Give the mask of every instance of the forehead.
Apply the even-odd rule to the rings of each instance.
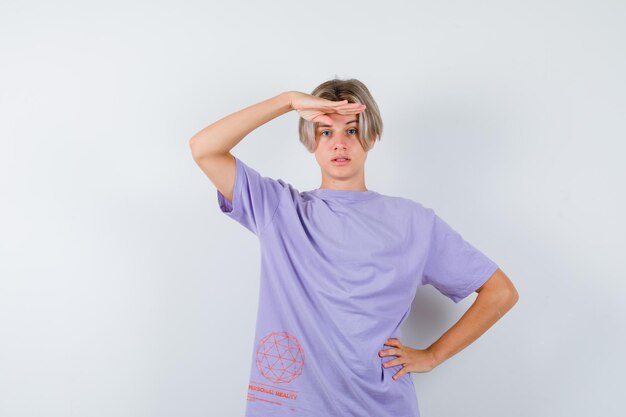
[[[317,129],[324,128],[333,127],[333,126],[337,127],[357,125],[358,121],[358,115],[342,115],[326,114],[334,120],[332,126],[327,124],[323,123],[318,124]]]

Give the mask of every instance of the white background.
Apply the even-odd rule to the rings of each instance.
[[[495,261],[515,283],[521,298],[515,307],[473,344],[428,374],[413,374],[422,417],[618,416],[623,392],[625,293],[624,153],[626,100],[625,5],[619,1],[331,1],[58,2],[3,0],[0,11],[0,416],[243,417],[257,308],[259,253],[257,237],[219,211],[215,188],[192,160],[187,140],[200,129],[226,115],[287,90],[308,91],[334,76],[361,79],[375,96],[385,123],[382,140],[367,158],[366,186],[381,193],[411,198],[433,209],[468,240]],[[302,191],[320,186],[319,166],[297,139],[297,113],[291,112],[258,128],[231,151],[265,176],[284,179]],[[419,290],[403,330],[403,343],[420,349],[429,346],[471,306],[475,293],[456,305],[429,285]]]

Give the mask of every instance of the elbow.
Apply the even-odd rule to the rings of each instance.
[[[506,306],[506,310],[510,309],[518,302],[519,298],[519,294],[516,288],[512,287],[506,291],[506,294],[504,298],[506,300],[504,303]]]
[[[519,295],[517,291],[514,287],[510,287],[506,288],[494,289],[487,291],[483,291],[479,293],[478,299],[482,299],[486,307],[492,308],[497,311],[499,318],[505,314],[516,304],[519,299]]]
[[[198,145],[196,137],[195,136],[189,139],[188,146],[195,160],[198,155]]]
[[[194,137],[193,137],[189,140],[188,145],[190,150],[195,160],[195,144]]]
[[[193,160],[197,161],[205,157],[211,153],[206,149],[206,145],[201,142],[199,142],[198,138],[194,136],[189,141],[189,148],[191,152]]]
[[[189,148],[192,154],[192,158],[196,161],[204,160],[204,159],[215,156],[220,157],[224,155],[227,155],[231,152],[228,150],[223,150],[215,149],[208,144],[206,140],[202,140],[195,136],[189,140]]]

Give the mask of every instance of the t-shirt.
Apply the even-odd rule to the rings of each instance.
[[[384,195],[374,191],[351,191],[322,189],[300,192],[286,181],[263,176],[236,157],[236,173],[232,204],[217,190],[220,210],[259,237],[261,255],[259,300],[247,396],[246,417],[419,417],[417,398],[411,372],[396,380],[391,379],[403,366],[381,367],[398,356],[379,357],[378,352],[392,347],[384,344],[388,338],[401,338],[400,326],[409,314],[417,288],[428,283],[457,303],[481,286],[499,268],[495,263],[467,242],[431,209],[407,198]]]

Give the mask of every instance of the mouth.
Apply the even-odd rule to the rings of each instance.
[[[336,158],[332,159],[332,163],[337,166],[340,166],[348,164],[350,162],[350,158],[344,157],[346,158],[341,157],[343,158]]]

